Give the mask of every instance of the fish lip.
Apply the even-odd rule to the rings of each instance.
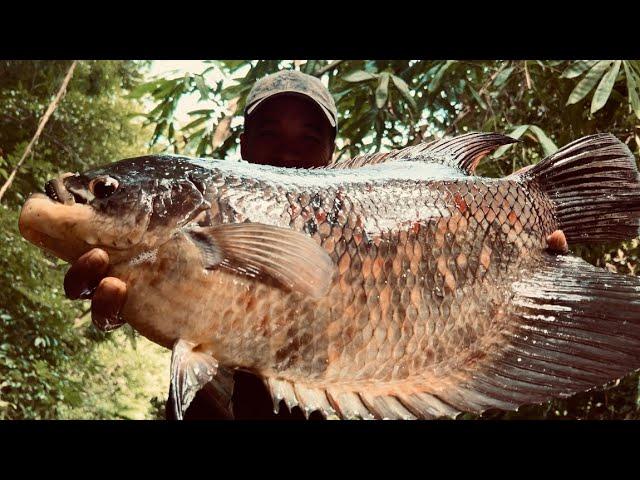
[[[63,260],[72,263],[76,261],[81,255],[94,248],[99,248],[115,250],[113,246],[97,244],[90,244],[82,240],[71,240],[65,237],[64,233],[54,229],[48,230],[39,223],[43,220],[43,210],[50,206],[57,209],[70,207],[77,208],[91,208],[90,206],[79,204],[66,205],[61,202],[57,201],[42,193],[33,193],[28,197],[21,210],[18,222],[19,233],[29,242]]]
[[[31,200],[40,200],[49,202],[53,205],[60,203],[53,199],[49,196],[42,193],[35,193],[30,195],[22,208],[18,222],[18,226],[21,236],[29,242],[55,255],[56,257],[61,258],[59,253],[53,251],[49,246],[62,240],[31,226],[27,220],[28,216],[28,212],[26,208]],[[63,258],[64,261],[69,261],[69,258]]]
[[[69,191],[64,184],[64,179],[71,176],[76,176],[72,173],[66,173],[45,183],[45,192],[50,199],[66,205],[73,205],[77,200],[76,195]],[[81,203],[87,203],[86,202],[79,202]]]

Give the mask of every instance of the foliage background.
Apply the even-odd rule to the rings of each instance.
[[[298,60],[221,60],[203,62],[201,71],[179,72],[148,79],[148,62],[81,61],[67,94],[45,129],[42,138],[0,208],[1,263],[0,282],[0,418],[160,418],[168,376],[168,353],[137,336],[126,327],[108,336],[96,331],[84,313],[89,303],[67,301],[62,293],[62,277],[66,267],[45,257],[19,237],[16,224],[20,206],[27,194],[38,189],[53,175],[152,151],[164,151],[237,160],[245,97],[256,79],[280,69],[298,69],[321,78],[337,100],[340,127],[335,158],[350,157],[358,153],[382,151],[469,131],[503,131],[522,141],[500,149],[477,169],[483,175],[502,176],[537,161],[574,139],[596,132],[612,132],[640,156],[640,62],[623,60],[557,61],[520,60],[516,61]],[[38,120],[57,89],[70,62],[0,61],[0,178],[5,178],[35,131]],[[486,412],[485,418],[640,418],[638,374],[632,374],[606,388],[541,405],[523,407],[518,413]],[[572,249],[590,262],[620,273],[637,274],[639,240],[635,239],[619,245]],[[187,104],[196,105],[182,114]]]

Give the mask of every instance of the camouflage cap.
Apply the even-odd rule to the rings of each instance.
[[[294,93],[304,95],[316,102],[321,108],[327,117],[332,127],[337,131],[337,110],[333,98],[327,89],[318,78],[312,76],[298,71],[288,70],[283,70],[267,76],[257,81],[252,88],[247,98],[244,114],[248,117],[263,101],[272,96],[285,93]]]

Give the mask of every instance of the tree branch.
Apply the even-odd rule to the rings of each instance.
[[[343,60],[337,60],[316,71],[313,75],[316,77],[320,77],[325,73],[331,70],[336,67],[343,62],[345,61]]]
[[[35,134],[28,145],[19,161],[14,168],[7,180],[0,189],[0,202],[4,195],[12,183],[18,170],[27,157],[31,152],[33,145],[36,143],[40,136],[44,127],[57,107],[65,92],[68,84],[73,75],[73,73],[77,64],[77,60],[74,60],[67,73],[56,96],[47,109],[40,121]]]
[[[448,135],[454,130],[457,123],[473,110],[470,106],[466,106],[460,113],[452,123],[446,130],[444,136]],[[495,79],[500,72],[504,69],[505,65],[504,65],[492,74],[490,78],[481,88],[478,92],[478,96],[482,96],[488,87]]]

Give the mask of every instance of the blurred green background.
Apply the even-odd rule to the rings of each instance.
[[[243,103],[254,80],[280,69],[297,69],[319,77],[334,95],[339,112],[340,133],[337,139],[336,159],[361,153],[383,151],[470,131],[492,131],[510,134],[523,142],[502,148],[481,163],[478,173],[498,177],[537,161],[574,139],[597,132],[612,132],[640,157],[640,61],[613,60],[529,61],[282,60],[171,61],[80,61],[65,95],[0,205],[0,419],[161,419],[168,388],[170,352],[138,336],[128,326],[106,335],[91,325],[88,302],[71,302],[64,297],[62,281],[67,265],[46,256],[21,238],[16,228],[19,210],[26,197],[55,175],[150,152],[167,152],[238,160]],[[0,184],[4,182],[23,153],[72,62],[68,61],[0,61]],[[518,412],[486,412],[483,418],[572,419],[640,419],[639,374],[632,374],[604,388],[542,405],[525,406]],[[575,246],[572,250],[592,263],[619,273],[637,274],[639,240],[587,249]]]

